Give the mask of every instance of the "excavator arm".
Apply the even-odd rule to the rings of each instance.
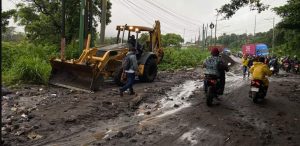
[[[153,52],[155,53],[158,59],[157,58],[157,63],[161,63],[159,62],[162,61],[164,54],[161,42],[161,36],[160,23],[158,20],[156,21],[155,22],[154,28],[152,32],[150,32],[151,45],[152,51]]]

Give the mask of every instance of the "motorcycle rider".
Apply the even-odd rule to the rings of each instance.
[[[293,71],[296,72],[296,67],[295,66],[299,64],[299,61],[296,55],[295,54],[292,60],[291,61],[292,66],[291,64],[292,68],[293,66]]]
[[[274,71],[277,72],[279,71],[279,65],[277,57],[274,55],[270,61],[269,63],[269,67],[273,66],[274,67]]]
[[[249,59],[247,67],[248,65],[248,69],[250,69],[253,64],[254,60],[254,57],[253,56],[249,56]],[[250,74],[249,70],[248,73],[248,79],[250,75]]]
[[[271,76],[272,74],[272,72],[266,64],[264,64],[265,60],[265,58],[263,57],[259,57],[258,62],[254,62],[253,65],[250,69],[251,70],[249,70],[252,75],[252,80],[260,80],[262,81],[265,88],[265,92],[266,94],[268,89],[269,83],[269,81],[267,77],[265,76]]]
[[[222,95],[224,90],[225,84],[225,71],[228,71],[228,66],[224,64],[224,63],[219,55],[219,50],[216,48],[212,48],[211,51],[211,56],[204,61],[203,67],[205,68],[204,73],[205,74],[204,87],[205,93],[206,93],[208,89],[207,84],[207,78],[215,78],[220,80],[219,84],[217,84],[219,90],[216,92],[220,95]],[[219,100],[221,99],[216,98]]]
[[[283,68],[285,63],[286,64],[287,62],[288,65],[288,69],[287,67],[286,71],[289,72],[291,68],[291,61],[290,56],[287,56],[283,61]]]

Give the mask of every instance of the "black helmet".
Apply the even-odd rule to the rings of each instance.
[[[260,56],[258,60],[260,62],[265,62],[265,58],[262,56]]]

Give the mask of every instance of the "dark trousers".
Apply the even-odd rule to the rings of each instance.
[[[245,77],[248,70],[248,67],[247,66],[243,66],[243,77]],[[248,74],[248,76],[249,76],[249,75]]]
[[[121,88],[120,89],[122,92],[127,91],[125,90],[130,89],[130,92],[133,92],[133,86],[135,78],[135,73],[126,73],[127,77],[127,81],[125,85]]]

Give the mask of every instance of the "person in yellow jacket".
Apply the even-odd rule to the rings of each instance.
[[[252,67],[249,69],[251,70],[249,70],[252,75],[252,79],[255,80],[261,80],[263,83],[265,87],[266,91],[267,91],[269,85],[269,81],[267,77],[265,76],[271,76],[272,74],[272,72],[266,64],[264,64],[265,58],[263,57],[259,57],[258,61],[260,62],[254,62]]]
[[[242,64],[243,74],[243,78],[245,78],[248,68],[249,59],[248,59],[247,55],[244,55],[242,59]]]

